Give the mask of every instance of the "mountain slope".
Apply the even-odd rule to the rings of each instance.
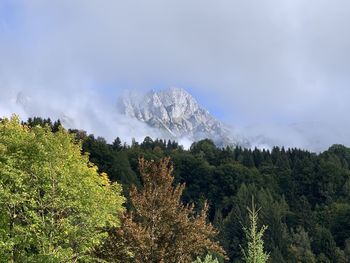
[[[180,88],[171,88],[160,91],[152,91],[143,96],[129,92],[120,98],[119,105],[121,113],[145,123],[152,127],[160,130],[164,136],[176,139],[186,138],[193,141],[197,141],[206,138],[212,139],[217,145],[232,145],[243,144],[244,139],[239,139],[238,136],[234,136],[229,128],[221,122],[211,116],[209,112],[200,106],[196,100],[186,91]]]

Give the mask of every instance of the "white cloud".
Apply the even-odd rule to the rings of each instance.
[[[103,1],[87,0],[0,0],[0,70],[1,114],[7,114],[11,111],[24,111],[11,104],[16,93],[22,91],[31,96],[35,102],[31,114],[49,115],[63,112],[79,120],[79,124],[103,135],[108,133],[123,136],[121,125],[109,126],[117,115],[113,114],[114,98],[125,88],[149,89],[160,85],[164,87],[173,85],[192,87],[196,93],[207,94],[203,101],[213,104],[214,99],[227,113],[226,120],[236,126],[251,125],[263,122],[269,129],[252,129],[257,133],[263,132],[276,139],[274,143],[319,148],[308,142],[309,135],[291,132],[290,123],[319,123],[318,128],[327,132],[330,125],[334,134],[308,132],[320,137],[319,144],[324,148],[331,143],[344,143],[350,145],[350,117],[345,113],[350,111],[348,100],[350,96],[350,34],[347,29],[350,22],[350,2],[345,0],[328,1],[324,0],[265,0],[220,0],[216,1],[196,0]]]

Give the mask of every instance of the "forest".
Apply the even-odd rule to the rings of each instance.
[[[21,123],[14,117],[0,121],[0,262],[180,262],[303,262],[350,262],[350,149],[342,145],[334,145],[322,153],[313,153],[306,150],[275,147],[271,149],[246,149],[239,147],[217,147],[208,139],[196,142],[187,150],[174,141],[147,137],[141,142],[133,141],[129,146],[118,137],[111,143],[80,130],[65,130],[58,121],[53,122],[49,119],[31,118]],[[256,207],[259,215],[255,219],[263,248],[260,261],[251,261],[244,252],[250,243],[247,227],[252,226],[252,209]],[[154,223],[151,227],[143,227],[149,220]]]

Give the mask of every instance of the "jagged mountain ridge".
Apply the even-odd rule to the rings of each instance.
[[[196,141],[206,138],[212,139],[217,144],[222,146],[227,145],[234,145],[243,144],[243,140],[237,138],[239,136],[234,136],[230,128],[212,116],[206,109],[202,108],[194,98],[185,90],[181,88],[173,88],[175,87],[159,91],[151,91],[142,96],[136,93],[128,92],[121,97],[118,104],[121,113],[136,119],[162,131],[164,135],[175,139],[188,138],[189,140]]]

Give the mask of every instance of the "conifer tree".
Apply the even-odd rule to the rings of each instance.
[[[250,223],[249,228],[243,228],[246,235],[247,243],[247,248],[241,250],[244,256],[243,260],[247,263],[264,263],[268,261],[269,256],[264,250],[264,242],[262,238],[268,226],[264,226],[259,230],[257,225],[258,219],[258,214],[260,209],[257,209],[254,202],[254,200],[252,197],[252,204],[251,208],[247,208],[249,215]]]
[[[208,254],[204,259],[205,260],[201,260],[201,258],[197,257],[197,259],[191,263],[219,263],[219,261],[215,258],[211,257],[213,256]]]

